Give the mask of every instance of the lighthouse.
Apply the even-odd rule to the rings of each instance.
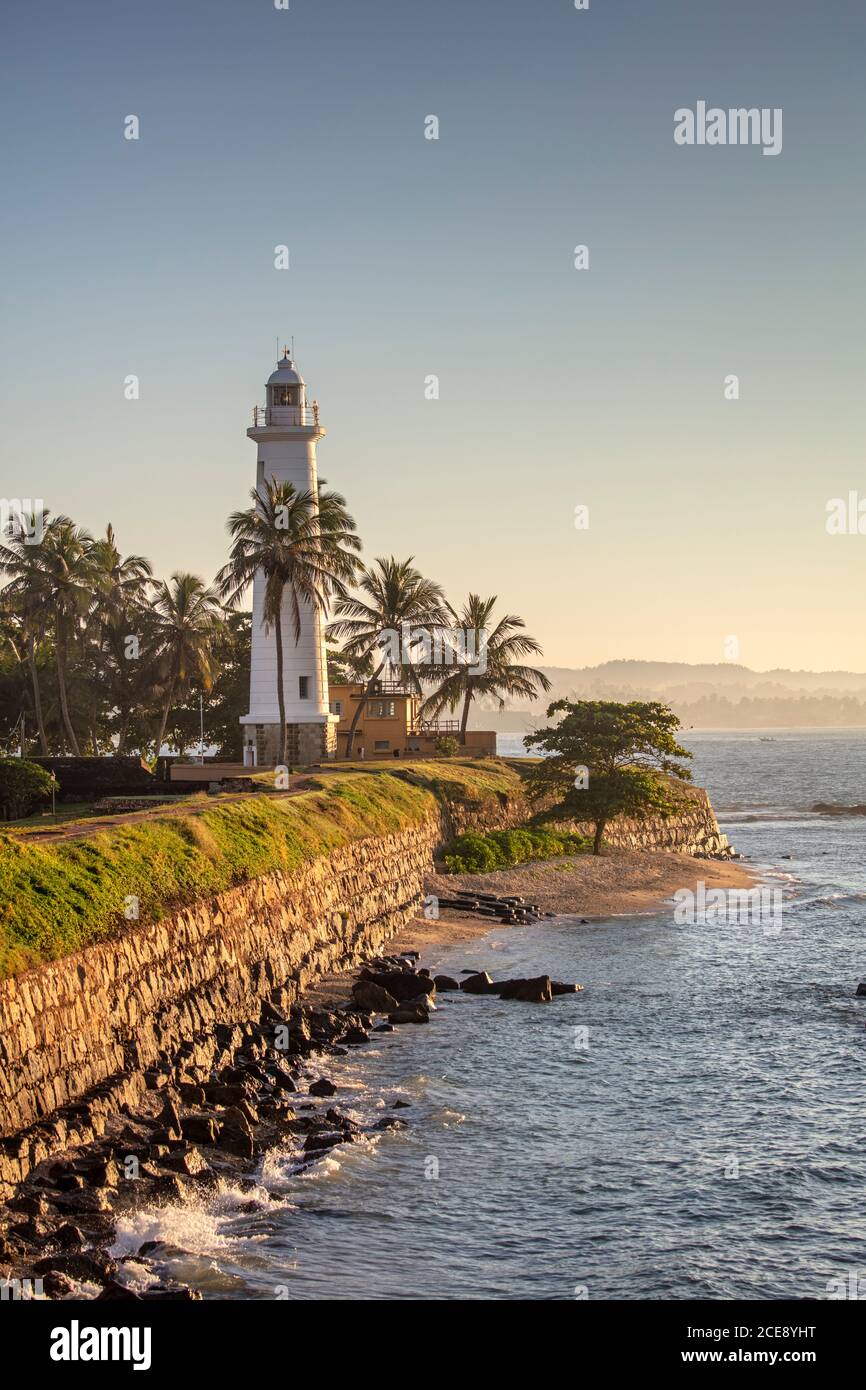
[[[317,402],[307,405],[305,384],[286,348],[266,384],[266,406],[255,408],[247,435],[257,446],[256,490],[272,479],[318,495],[317,446],[326,431],[320,426]],[[335,756],[337,716],[330,715],[323,614],[307,602],[300,601],[301,627],[299,641],[295,642],[288,591],[284,596],[281,617],[283,645],[283,666],[288,758],[293,765],[315,763]],[[275,631],[264,628],[265,575],[259,571],[254,578],[249,713],[241,717],[244,763],[273,767],[279,759],[280,741]]]

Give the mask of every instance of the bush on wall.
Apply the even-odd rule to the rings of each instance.
[[[26,817],[32,814],[40,804],[50,799],[52,779],[41,767],[21,759],[1,757],[0,762],[0,815],[7,821]]]

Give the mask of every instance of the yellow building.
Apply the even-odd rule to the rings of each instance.
[[[376,683],[369,699],[362,710],[356,727],[352,757],[369,759],[434,754],[438,740],[449,736],[459,741],[459,719],[422,720],[419,714],[421,698],[399,682],[381,681]],[[366,686],[360,683],[330,685],[330,711],[340,719],[337,728],[337,758],[345,758],[351,724]],[[473,756],[494,755],[496,751],[496,731],[467,730],[466,743],[460,749]]]

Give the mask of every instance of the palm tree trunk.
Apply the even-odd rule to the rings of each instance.
[[[35,643],[32,633],[27,638],[27,656],[30,672],[33,692],[34,708],[42,755],[48,757],[49,750],[43,715],[38,672],[35,655]]]
[[[176,682],[176,677],[172,676],[165,704],[162,712],[159,730],[156,741],[155,758],[159,758],[167,724],[173,701]]]
[[[80,757],[80,749],[70,717],[66,680],[66,650],[65,633],[62,622],[58,622],[56,634],[56,661],[60,701],[63,723],[73,756]]]
[[[280,765],[287,766],[287,735],[284,684],[284,668],[282,626],[282,597],[276,617],[275,626],[276,660],[277,668],[277,686],[278,706],[280,722],[280,746],[279,761]]]
[[[461,718],[460,731],[460,743],[465,746],[466,742],[466,733],[468,720],[472,698],[472,690],[470,688],[466,690]]]
[[[370,678],[360,699],[354,713],[347,738],[346,757],[350,758],[352,754],[355,735],[361,714],[371,695],[373,687],[385,665],[384,659]]]

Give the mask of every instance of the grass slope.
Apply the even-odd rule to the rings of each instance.
[[[309,791],[296,796],[255,795],[221,806],[218,799],[199,800],[170,817],[110,827],[87,839],[40,844],[19,835],[0,835],[0,978],[70,953],[114,933],[126,924],[127,900],[138,898],[138,922],[152,922],[185,904],[277,870],[289,870],[352,841],[402,830],[419,823],[438,800],[477,804],[521,791],[520,773],[503,761],[405,762],[398,771],[329,773]]]

